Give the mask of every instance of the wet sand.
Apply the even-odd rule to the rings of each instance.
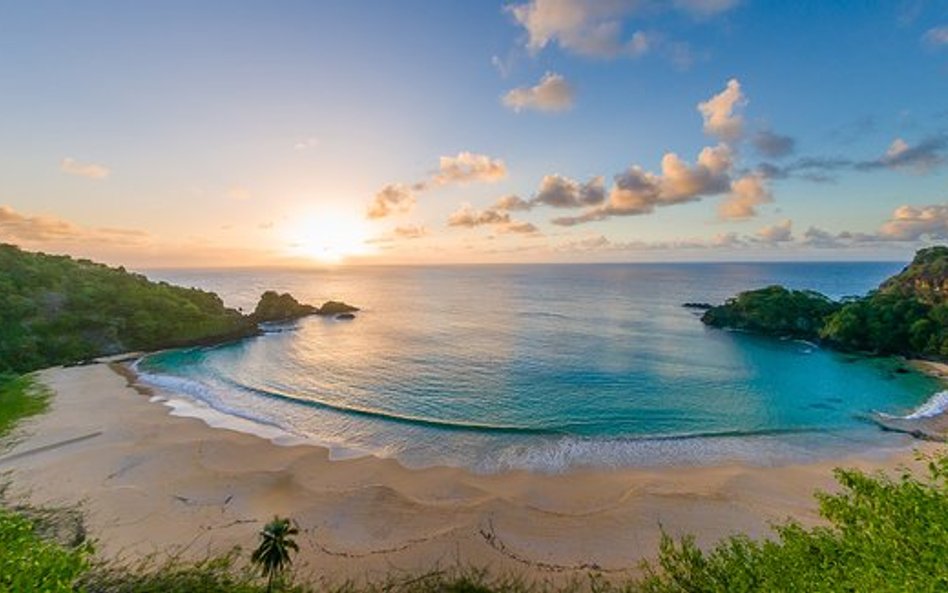
[[[702,545],[736,532],[765,537],[770,523],[793,517],[808,525],[819,521],[812,491],[834,489],[833,466],[889,469],[914,462],[913,448],[934,451],[937,445],[910,440],[897,452],[778,467],[758,467],[737,463],[708,467],[574,471],[557,475],[516,472],[481,476],[456,468],[406,469],[393,460],[370,458],[330,461],[326,449],[308,445],[283,446],[244,432],[211,427],[201,420],[171,415],[167,407],[151,401],[151,393],[131,386],[135,377],[118,365],[98,365],[43,370],[36,377],[54,391],[49,412],[21,423],[17,445],[0,453],[0,470],[10,482],[7,499],[38,505],[79,505],[102,557],[135,560],[153,554],[198,559],[239,546],[252,549],[262,525],[275,514],[293,517],[301,529],[297,568],[303,575],[316,574],[333,579],[374,580],[463,564],[489,568],[498,573],[517,571],[538,579],[563,579],[595,569],[619,578],[636,573],[639,562],[655,555],[662,527],[673,535],[692,533]]]

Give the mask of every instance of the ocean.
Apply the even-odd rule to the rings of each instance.
[[[143,381],[176,394],[169,402],[177,411],[264,434],[281,442],[310,442],[328,447],[334,459],[368,455],[392,458],[411,468],[446,464],[485,473],[516,469],[556,473],[573,468],[711,464],[733,462],[773,465],[907,446],[907,436],[882,431],[867,418],[873,412],[908,415],[939,391],[937,382],[920,374],[896,372],[897,360],[862,358],[828,351],[806,342],[773,339],[705,327],[684,302],[720,302],[740,291],[774,284],[818,290],[832,297],[863,294],[900,269],[899,263],[766,263],[509,265],[409,267],[345,267],[305,270],[146,270],[149,278],[216,291],[228,305],[250,311],[264,289],[287,291],[306,303],[342,300],[363,308],[353,321],[314,317],[269,327],[262,336],[212,348],[185,349],[154,354],[138,362]]]

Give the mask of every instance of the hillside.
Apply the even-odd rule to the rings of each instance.
[[[252,335],[257,331],[256,324],[233,309],[227,308],[216,294],[196,289],[176,287],[163,282],[151,282],[146,277],[86,260],[23,251],[14,246],[3,244],[0,248],[0,372],[20,373],[52,365],[76,362],[93,357],[133,350],[149,350],[212,341],[219,341]]]
[[[834,302],[823,295],[810,291],[791,291],[781,287],[771,287],[742,293],[719,306],[710,308],[701,318],[708,326],[746,330],[768,335],[819,340],[835,348],[883,355],[892,354],[948,360],[948,246],[935,246],[917,252],[912,262],[899,273],[883,282],[878,289],[863,297]]]

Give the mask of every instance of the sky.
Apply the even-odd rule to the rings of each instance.
[[[741,0],[289,1],[37,1],[0,4],[0,242],[138,267],[656,261],[901,260],[924,245],[948,242],[948,1],[826,2]]]

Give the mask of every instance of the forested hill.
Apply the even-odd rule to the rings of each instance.
[[[11,245],[0,244],[0,372],[20,373],[48,366],[79,361],[93,357],[133,350],[148,350],[213,341],[220,341],[252,335],[257,331],[256,323],[235,310],[227,308],[216,294],[196,289],[176,287],[163,282],[151,282],[144,276],[82,259],[28,252]]]
[[[835,348],[878,354],[899,354],[912,357],[925,357],[943,360],[948,359],[948,246],[936,246],[918,251],[911,264],[864,297],[835,302],[821,294],[809,291],[793,291],[777,286],[741,293],[720,306],[713,307],[704,314],[702,321],[711,326],[740,329],[771,335],[820,340]]]

